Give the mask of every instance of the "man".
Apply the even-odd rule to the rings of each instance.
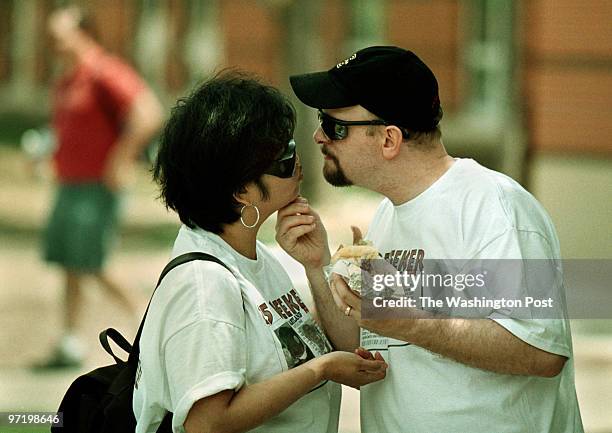
[[[472,160],[449,157],[441,140],[440,121],[442,114],[435,75],[414,53],[397,47],[370,47],[357,52],[328,71],[292,76],[290,85],[304,104],[319,109],[321,125],[313,136],[325,157],[323,172],[327,181],[336,186],[358,185],[385,195],[366,236],[388,261],[397,266],[400,258],[469,260],[490,259],[560,259],[559,244],[552,222],[539,203],[514,180],[485,168]],[[361,299],[336,275],[329,291],[321,270],[317,279],[309,275],[318,312],[336,348],[353,351],[361,343],[366,349],[382,351],[390,367],[385,380],[361,388],[361,421],[363,433],[420,432],[424,433],[583,432],[575,391],[571,339],[568,320],[525,320],[496,311],[480,319],[439,317],[424,319],[417,312],[405,319],[362,319]],[[519,276],[512,282],[520,286],[523,280]]]
[[[44,254],[47,261],[59,264],[63,269],[65,281],[65,332],[52,357],[38,367],[50,368],[78,366],[83,358],[83,350],[75,334],[78,314],[82,308],[82,280],[89,275],[95,277],[108,294],[128,310],[134,311],[129,298],[104,270],[104,263],[116,230],[119,193],[131,176],[134,164],[141,151],[160,126],[162,117],[160,104],[146,85],[130,67],[118,59],[106,53],[94,38],[91,22],[77,7],[56,10],[49,18],[48,28],[63,67],[63,73],[55,88],[53,100],[53,127],[59,144],[54,157],[58,186],[54,207],[51,213],[45,238]]]

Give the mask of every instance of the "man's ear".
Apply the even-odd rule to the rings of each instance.
[[[384,137],[385,141],[382,148],[383,152],[383,157],[387,160],[391,160],[395,158],[400,153],[403,140],[403,136],[401,130],[396,126],[390,125],[385,128]]]

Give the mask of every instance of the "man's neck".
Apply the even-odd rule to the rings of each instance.
[[[100,49],[99,45],[91,41],[83,41],[69,54],[65,56],[64,61],[64,70],[66,73],[70,73],[87,60],[91,56]]]
[[[447,154],[443,146],[440,151],[433,151],[430,153],[420,153],[416,151],[399,161],[390,171],[388,176],[386,176],[386,181],[378,186],[377,191],[389,198],[394,205],[400,205],[413,199],[426,190],[445,174],[455,162],[455,159]]]

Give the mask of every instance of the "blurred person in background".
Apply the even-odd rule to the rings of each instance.
[[[172,257],[195,251],[207,253],[222,261],[229,269],[211,261],[191,261],[167,273],[152,298],[141,336],[139,364],[133,398],[138,433],[155,432],[161,424],[166,432],[171,418],[172,432],[198,432],[337,433],[341,389],[334,381],[357,387],[384,378],[387,367],[382,357],[332,351],[329,343],[319,347],[300,335],[299,330],[307,325],[325,342],[326,337],[295,289],[285,270],[268,247],[256,238],[265,219],[278,211],[284,222],[279,229],[284,244],[289,246],[294,258],[307,268],[316,267],[326,247],[325,231],[317,214],[299,194],[302,172],[294,141],[295,113],[292,105],[279,91],[243,74],[224,72],[203,83],[188,97],[180,99],[164,129],[154,170],[166,206],[178,214],[183,224],[175,240]],[[309,248],[295,248],[298,243],[307,243]]]
[[[61,64],[62,73],[54,88],[52,107],[52,124],[58,147],[54,154],[54,166],[58,185],[54,205],[49,218],[44,241],[44,258],[62,267],[65,281],[64,307],[65,313],[64,333],[49,359],[34,367],[41,368],[79,367],[84,355],[84,349],[77,337],[77,318],[83,308],[82,287],[84,277],[93,276],[114,300],[129,311],[134,312],[134,306],[126,292],[105,272],[105,263],[117,229],[120,192],[132,178],[135,163],[142,150],[160,127],[162,119],[161,106],[153,93],[133,69],[119,59],[108,54],[96,41],[91,18],[75,6],[54,11],[48,19],[48,29]]]
[[[325,157],[323,175],[334,186],[358,185],[385,195],[365,236],[401,272],[423,259],[457,260],[508,259],[518,260],[545,259],[548,264],[560,259],[559,242],[551,219],[534,197],[511,178],[481,166],[474,160],[449,157],[442,142],[439,124],[442,114],[435,75],[414,53],[397,47],[370,47],[357,52],[329,70],[290,77],[292,88],[302,103],[319,110],[320,125],[313,136]],[[383,350],[391,367],[384,381],[361,387],[361,424],[363,433],[445,433],[534,432],[577,433],[583,430],[575,389],[572,344],[567,311],[559,311],[558,318],[522,320],[500,309],[482,319],[435,318],[417,309],[410,318],[361,318],[361,298],[336,274],[329,290],[322,269],[309,271],[311,288],[321,320],[337,347],[351,352],[361,343],[368,350]],[[507,280],[521,292],[537,289],[555,291],[557,300],[564,297],[562,283],[550,281],[550,287],[537,288],[524,282],[533,275],[518,274]]]

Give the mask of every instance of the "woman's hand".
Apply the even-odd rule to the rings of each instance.
[[[278,243],[289,255],[302,264],[307,271],[313,269],[319,268],[328,264],[330,259],[327,234],[319,215],[308,205],[308,201],[302,197],[298,198],[277,212],[276,239]]]
[[[358,348],[354,353],[339,351],[329,353],[322,356],[311,361],[320,376],[322,380],[331,380],[357,389],[361,386],[381,380],[385,378],[388,366],[382,356],[378,353],[374,356],[368,351],[362,348]]]

